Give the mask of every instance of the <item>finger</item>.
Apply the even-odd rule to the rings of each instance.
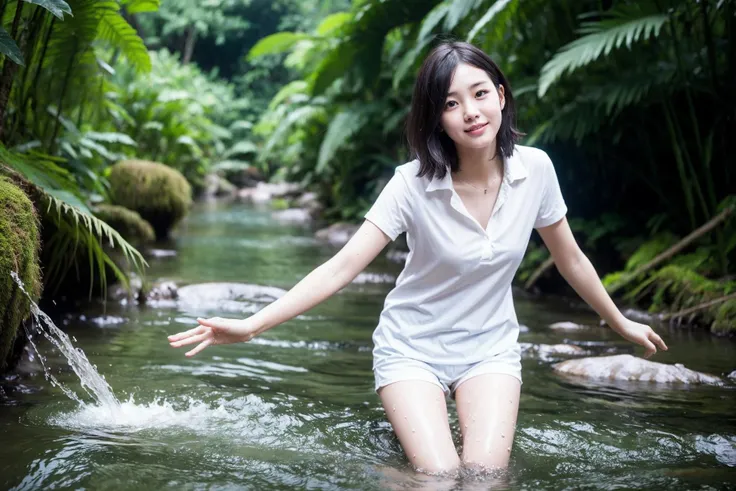
[[[651,336],[650,334],[650,340],[654,343],[661,349],[665,351],[669,350],[667,346],[661,337],[657,334],[653,332]]]
[[[656,346],[650,341],[648,339],[644,339],[644,341],[643,345],[646,349],[644,356],[645,358],[649,358],[650,357],[657,352]]]
[[[168,341],[176,341],[204,332],[205,328],[202,326],[198,326],[198,327],[191,329],[187,331],[168,336]]]
[[[210,338],[211,339],[207,339],[201,343],[196,347],[190,351],[186,353],[185,354],[186,357],[191,357],[195,355],[203,350],[207,347],[212,344],[212,339]]]
[[[176,348],[196,343],[201,342],[211,337],[210,332],[204,332],[204,333],[174,342],[169,343],[171,346]]]
[[[219,317],[213,317],[208,319],[202,318],[197,318],[197,322],[202,326],[213,327],[226,327],[228,319],[224,319]]]

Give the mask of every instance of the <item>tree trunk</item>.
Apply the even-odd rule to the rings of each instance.
[[[10,94],[15,74],[19,66],[7,56],[4,61],[2,73],[0,76],[0,141],[5,141],[5,117]],[[18,2],[10,34],[11,38],[15,39],[17,35],[24,2]]]
[[[197,34],[196,27],[193,25],[189,27],[187,32],[183,54],[182,63],[187,65],[191,60],[193,54],[194,46],[196,42]]]

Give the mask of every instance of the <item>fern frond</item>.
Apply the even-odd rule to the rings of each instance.
[[[119,48],[134,67],[143,72],[147,72],[151,70],[151,61],[146,47],[142,40],[138,35],[136,31],[119,12],[119,5],[114,1],[100,1],[98,7],[100,14],[99,26],[97,35],[98,39],[109,42],[115,48]]]
[[[581,32],[584,36],[562,47],[551,60],[546,63],[542,69],[539,81],[538,96],[542,98],[549,88],[553,84],[566,73],[570,73],[595,61],[602,56],[608,56],[614,48],[618,49],[624,44],[630,49],[633,42],[658,36],[662,27],[670,18],[665,14],[657,13],[646,13],[636,6],[630,6],[625,9],[620,9],[607,14],[607,18],[598,22],[584,23]]]

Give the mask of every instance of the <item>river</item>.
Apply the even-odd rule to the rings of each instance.
[[[523,384],[518,424],[508,477],[498,480],[468,475],[449,480],[428,481],[411,473],[374,390],[371,368],[371,336],[384,298],[401,266],[381,256],[369,267],[367,275],[312,311],[265,333],[248,344],[211,347],[190,360],[168,345],[166,336],[195,326],[196,316],[243,316],[263,306],[266,299],[218,296],[222,287],[199,299],[148,306],[108,304],[106,313],[97,307],[53,319],[69,334],[107,381],[122,405],[114,417],[107,408],[75,402],[46,380],[37,363],[25,362],[21,371],[3,380],[0,395],[0,488],[21,490],[42,489],[490,489],[724,489],[736,485],[736,384],[693,386],[584,380],[556,375],[550,365],[566,358],[527,350],[523,360]],[[174,236],[175,255],[150,259],[149,279],[170,279],[181,285],[212,282],[237,282],[287,289],[336,251],[316,241],[308,228],[276,222],[267,209],[216,202],[198,203]],[[537,299],[518,294],[516,300],[524,347],[565,343],[580,345],[593,354],[642,352],[599,326],[572,332],[551,330],[548,324],[563,320],[594,325],[596,317],[562,299]],[[684,329],[661,329],[670,350],[653,359],[723,376],[736,368],[736,342]],[[80,393],[78,380],[61,355],[42,342],[39,347],[56,379]],[[451,427],[459,444],[457,419],[450,401]]]

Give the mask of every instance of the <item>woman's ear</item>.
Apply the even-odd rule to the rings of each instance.
[[[497,90],[499,97],[500,106],[501,110],[503,110],[505,106],[505,93],[504,86],[500,83],[497,89]]]

